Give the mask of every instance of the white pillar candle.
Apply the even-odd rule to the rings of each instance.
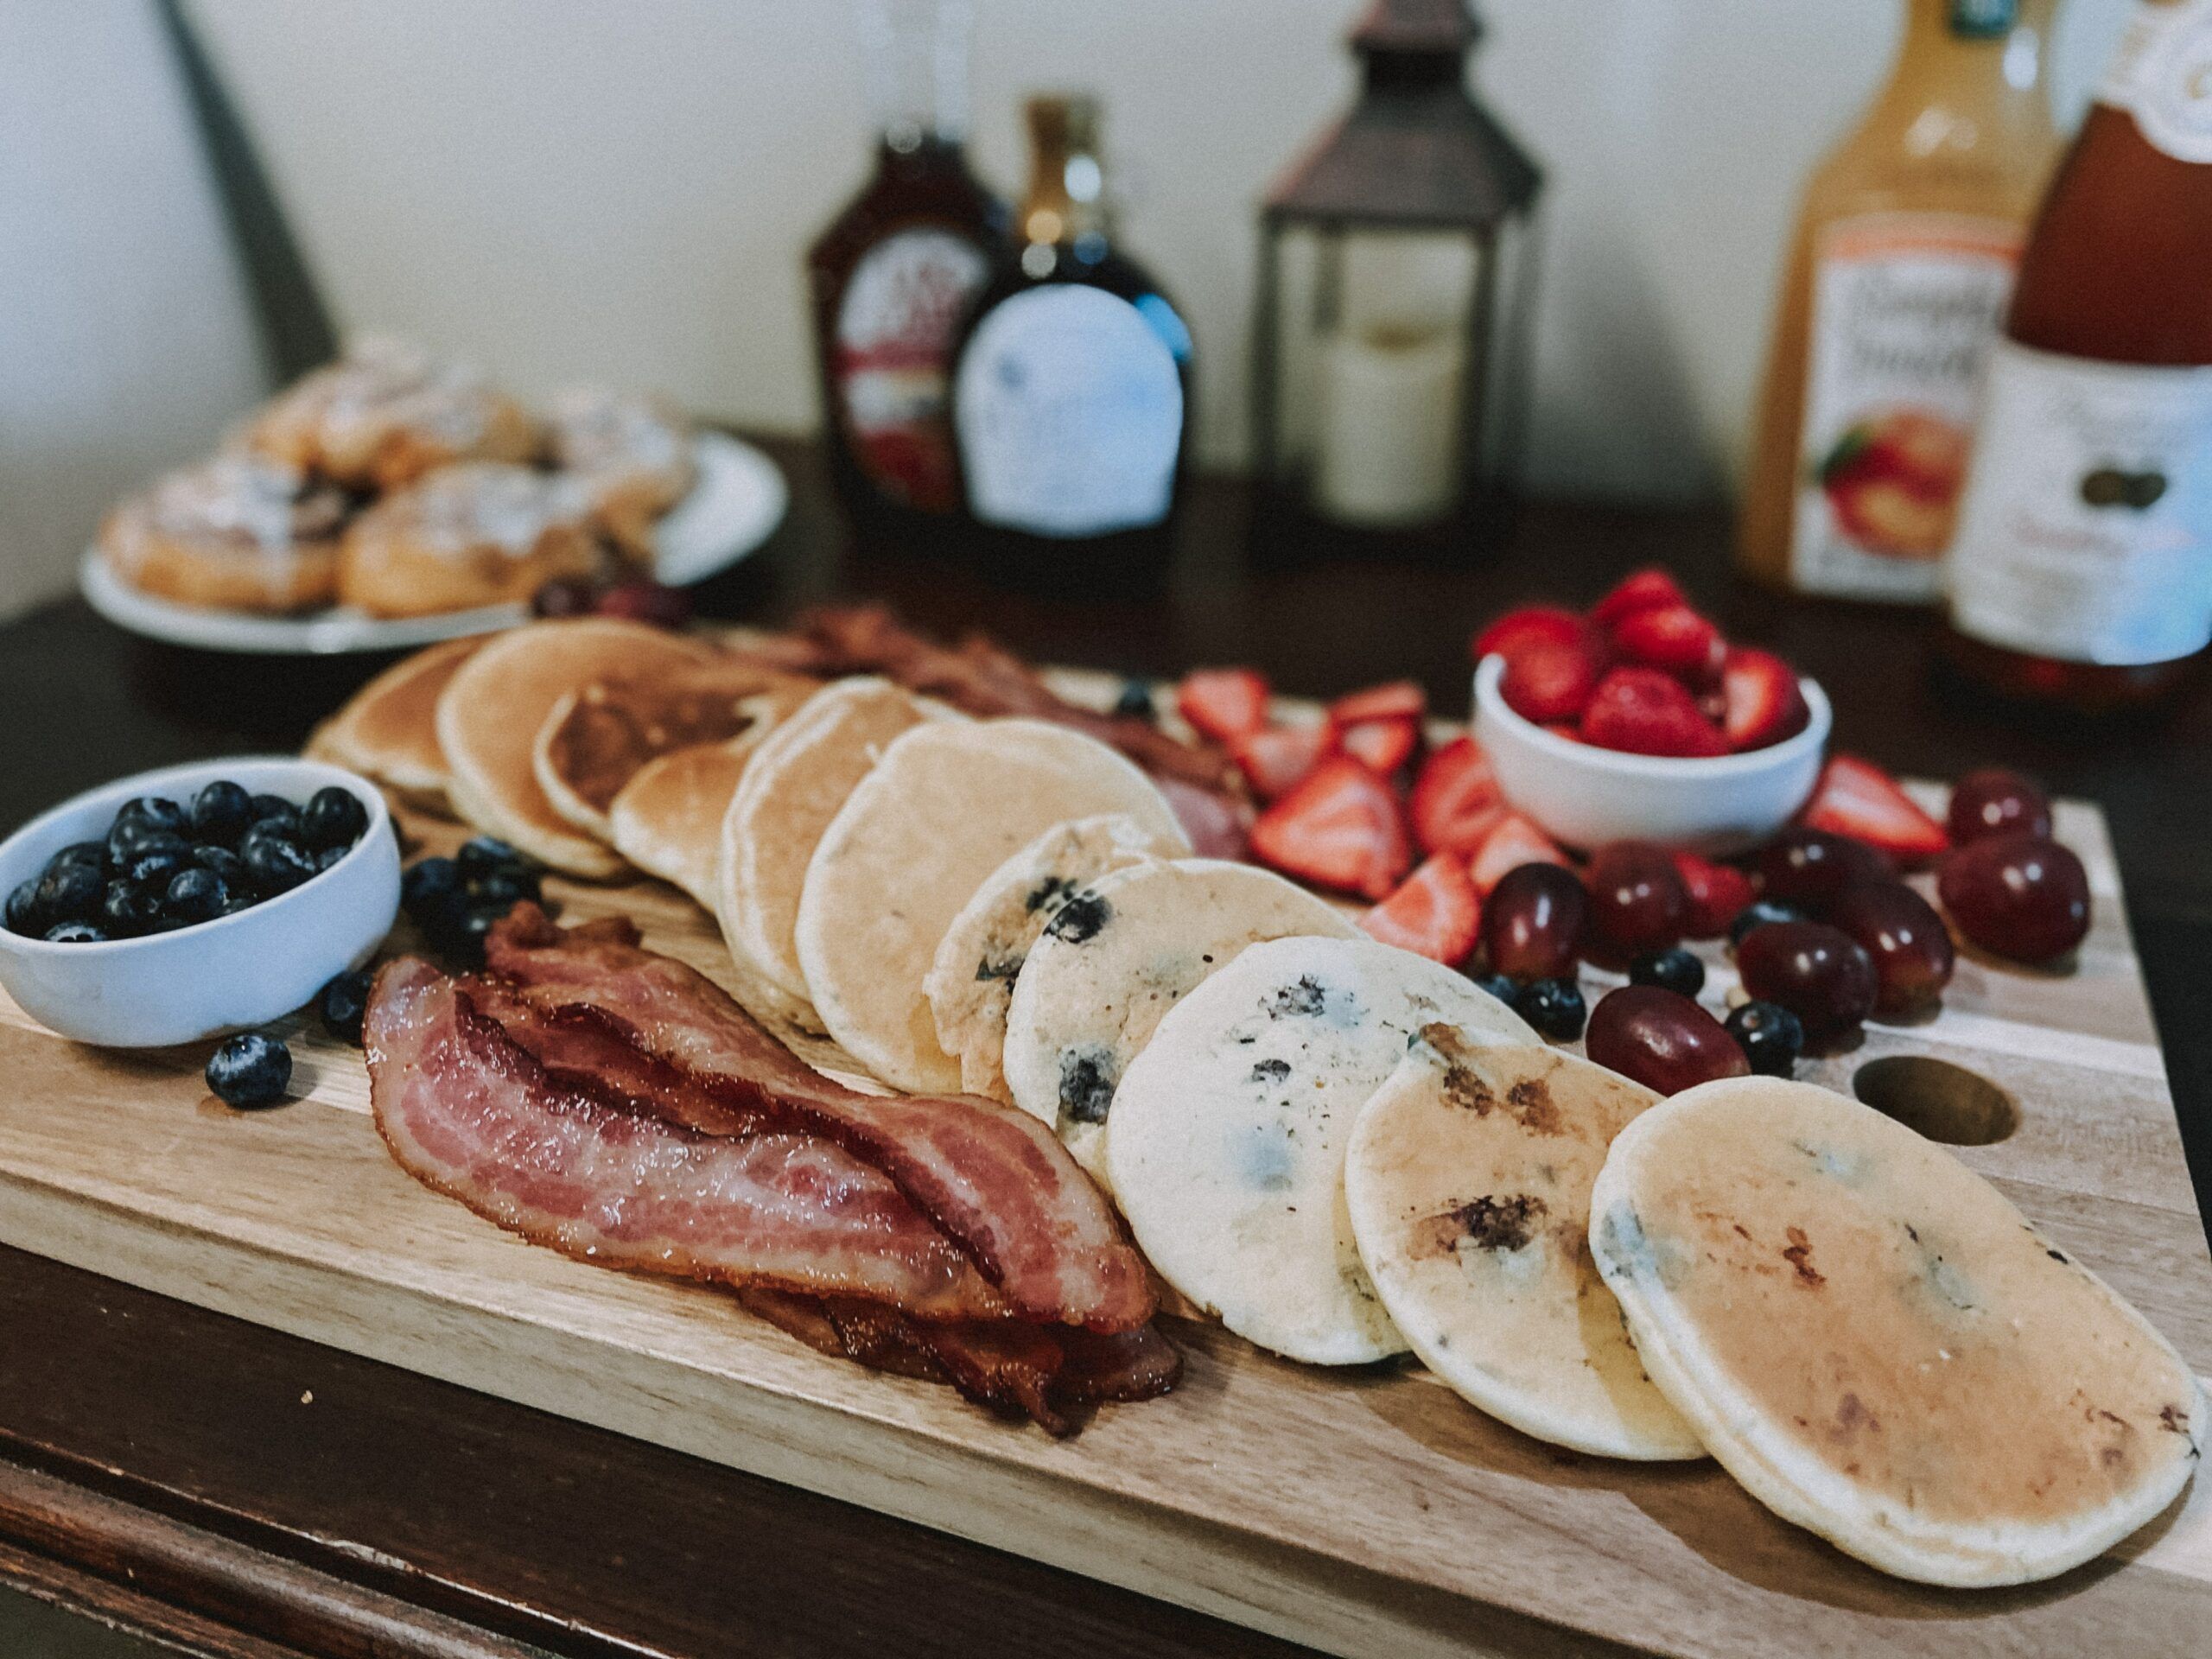
[[[1374,323],[1336,334],[1323,344],[1319,430],[1312,484],[1315,504],[1326,516],[1344,523],[1377,528],[1415,524],[1445,517],[1454,505],[1458,485],[1458,424],[1465,364],[1464,342],[1456,330],[1441,324],[1423,327]]]

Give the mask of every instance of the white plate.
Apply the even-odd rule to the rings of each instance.
[[[399,650],[515,625],[528,614],[523,605],[490,607],[414,618],[382,620],[346,607],[289,617],[191,607],[146,594],[119,581],[93,547],[79,563],[79,588],[95,612],[127,630],[168,643],[214,651],[264,654],[333,654]],[[661,520],[656,531],[655,575],[672,586],[694,584],[728,567],[761,546],[781,521],[788,504],[788,488],[778,466],[761,451],[725,434],[707,432],[693,439],[697,476],[693,490]]]

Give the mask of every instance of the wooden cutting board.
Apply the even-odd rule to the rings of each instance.
[[[613,1274],[524,1244],[410,1180],[385,1154],[372,1125],[360,1057],[289,1020],[302,1099],[257,1115],[223,1108],[200,1081],[208,1046],[132,1053],[79,1048],[46,1033],[0,995],[0,1240],[166,1294],[912,1520],[1344,1655],[1549,1654],[1630,1648],[1698,1656],[2202,1654],[2212,1618],[2212,1482],[2113,1554],[2047,1586],[2016,1591],[1943,1592],[1888,1580],[1768,1515],[1714,1465],[1642,1466],[1595,1460],[1542,1446],[1486,1419],[1408,1363],[1332,1372],[1277,1361],[1211,1325],[1165,1322],[1189,1361],[1184,1385],[1166,1400],[1109,1410],[1069,1442],[985,1417],[950,1392],[823,1357],[746,1316],[719,1292]],[[2018,1103],[2018,1128],[1999,1142],[1961,1150],[2039,1225],[2145,1310],[2202,1374],[2212,1373],[2212,1274],[2103,823],[2092,807],[2063,804],[2058,828],[2089,868],[2097,921],[2073,974],[2048,976],[1963,957],[1941,1018],[1916,1027],[1872,1027],[1859,1051],[1805,1069],[1844,1091],[1870,1060],[1928,1056],[1995,1085]],[[550,886],[571,920],[620,910],[644,925],[648,942],[728,982],[732,970],[709,918],[670,887]],[[450,825],[410,824],[435,849],[458,838]]]

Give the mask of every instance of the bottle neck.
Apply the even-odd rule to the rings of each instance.
[[[2049,27],[2056,0],[1910,0],[1904,44],[1880,103],[1895,110],[1907,107],[1927,120],[1931,145],[1942,142],[1944,118],[1967,124],[1960,136],[1970,143],[1986,127],[2015,137],[2045,137],[2052,127],[2044,79]]]
[[[973,18],[972,0],[859,0],[858,10],[873,112],[885,152],[893,156],[912,156],[926,149],[957,148],[964,138],[969,119],[967,69]]]
[[[1033,100],[1027,111],[1032,148],[1032,170],[1016,229],[1024,245],[1022,264],[1034,276],[1047,275],[1056,261],[1056,250],[1072,250],[1077,258],[1093,263],[1105,252],[1109,226],[1095,107],[1055,99]]]

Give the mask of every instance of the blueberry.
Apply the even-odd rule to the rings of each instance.
[[[1658,987],[1694,999],[1706,983],[1706,969],[1700,959],[1688,950],[1677,948],[1639,956],[1631,962],[1629,971],[1630,981],[1634,985]]]
[[[1156,720],[1156,711],[1149,685],[1141,679],[1132,678],[1124,683],[1112,712],[1120,716],[1141,718],[1148,721]]]
[[[290,1079],[292,1058],[286,1046],[258,1033],[245,1033],[228,1039],[214,1052],[204,1072],[207,1086],[218,1098],[236,1108],[246,1109],[269,1106],[283,1099]]]
[[[112,938],[128,938],[154,931],[157,924],[159,906],[154,894],[120,878],[109,881],[101,905],[100,921]]]
[[[358,796],[342,786],[329,785],[316,791],[301,813],[302,840],[311,850],[348,847],[367,830],[368,812]]]
[[[92,923],[80,920],[68,920],[58,924],[49,929],[44,936],[48,943],[96,943],[107,941],[110,936],[105,929]]]
[[[1586,1001],[1577,982],[1566,978],[1534,981],[1518,988],[1514,1004],[1516,1011],[1542,1036],[1560,1041],[1570,1041],[1581,1035],[1586,1019]]]
[[[1753,1072],[1762,1075],[1788,1077],[1793,1075],[1794,1065],[1803,1048],[1805,1038],[1802,1022],[1794,1013],[1770,1001],[1750,1001],[1731,1011],[1724,1026],[1743,1050]]]
[[[318,873],[330,869],[344,859],[352,849],[351,844],[340,844],[326,848],[313,855],[315,867]]]
[[[40,878],[35,877],[24,880],[10,892],[5,901],[4,923],[8,930],[21,935],[35,937],[43,932],[42,918],[38,896]]]
[[[449,858],[433,856],[422,859],[404,870],[401,885],[401,903],[407,914],[419,925],[427,926],[432,918],[461,899],[463,882],[456,862]]]
[[[1503,975],[1492,974],[1477,979],[1473,982],[1476,988],[1510,1007],[1513,1006],[1517,992],[1517,988],[1514,981]]]
[[[49,869],[64,863],[82,864],[105,874],[109,862],[105,842],[89,840],[66,846],[50,858],[46,868]]]
[[[1731,924],[1728,931],[1731,946],[1739,944],[1744,938],[1755,928],[1770,924],[1805,919],[1805,912],[1792,906],[1777,901],[1761,899],[1745,906]]]
[[[462,845],[455,860],[463,880],[473,882],[498,871],[531,871],[536,864],[507,842],[488,836],[476,836]]]
[[[241,889],[249,885],[245,862],[239,854],[226,847],[204,843],[193,849],[192,861],[194,864],[219,876],[228,888]]]
[[[117,874],[136,885],[155,890],[162,889],[179,872],[193,866],[193,848],[180,836],[163,832],[148,836],[117,864]]]
[[[372,977],[366,971],[342,972],[327,982],[317,995],[316,1007],[323,1026],[333,1037],[358,1046],[362,1041],[363,1020]]]
[[[37,880],[35,897],[38,914],[49,928],[60,922],[88,920],[98,910],[105,893],[105,881],[99,872],[83,863],[50,865]]]
[[[187,814],[178,803],[166,798],[133,798],[118,810],[113,826],[119,827],[127,823],[142,825],[148,829],[181,836],[188,829]]]
[[[274,824],[289,839],[299,840],[301,833],[301,813],[293,803],[274,794],[262,793],[251,796],[249,806],[251,819],[249,830],[265,824]]]
[[[254,907],[260,900],[249,886],[242,885],[230,888],[221,913],[226,917]]]
[[[222,879],[211,871],[194,865],[175,874],[166,886],[161,903],[162,919],[171,926],[190,926],[220,916],[229,896]]]
[[[241,785],[226,779],[218,779],[204,786],[192,799],[188,814],[190,834],[197,842],[226,847],[235,845],[252,820],[251,796]]]
[[[264,896],[273,896],[302,884],[317,873],[313,859],[297,842],[277,832],[263,833],[263,825],[257,825],[244,842],[243,859],[250,884]]]

